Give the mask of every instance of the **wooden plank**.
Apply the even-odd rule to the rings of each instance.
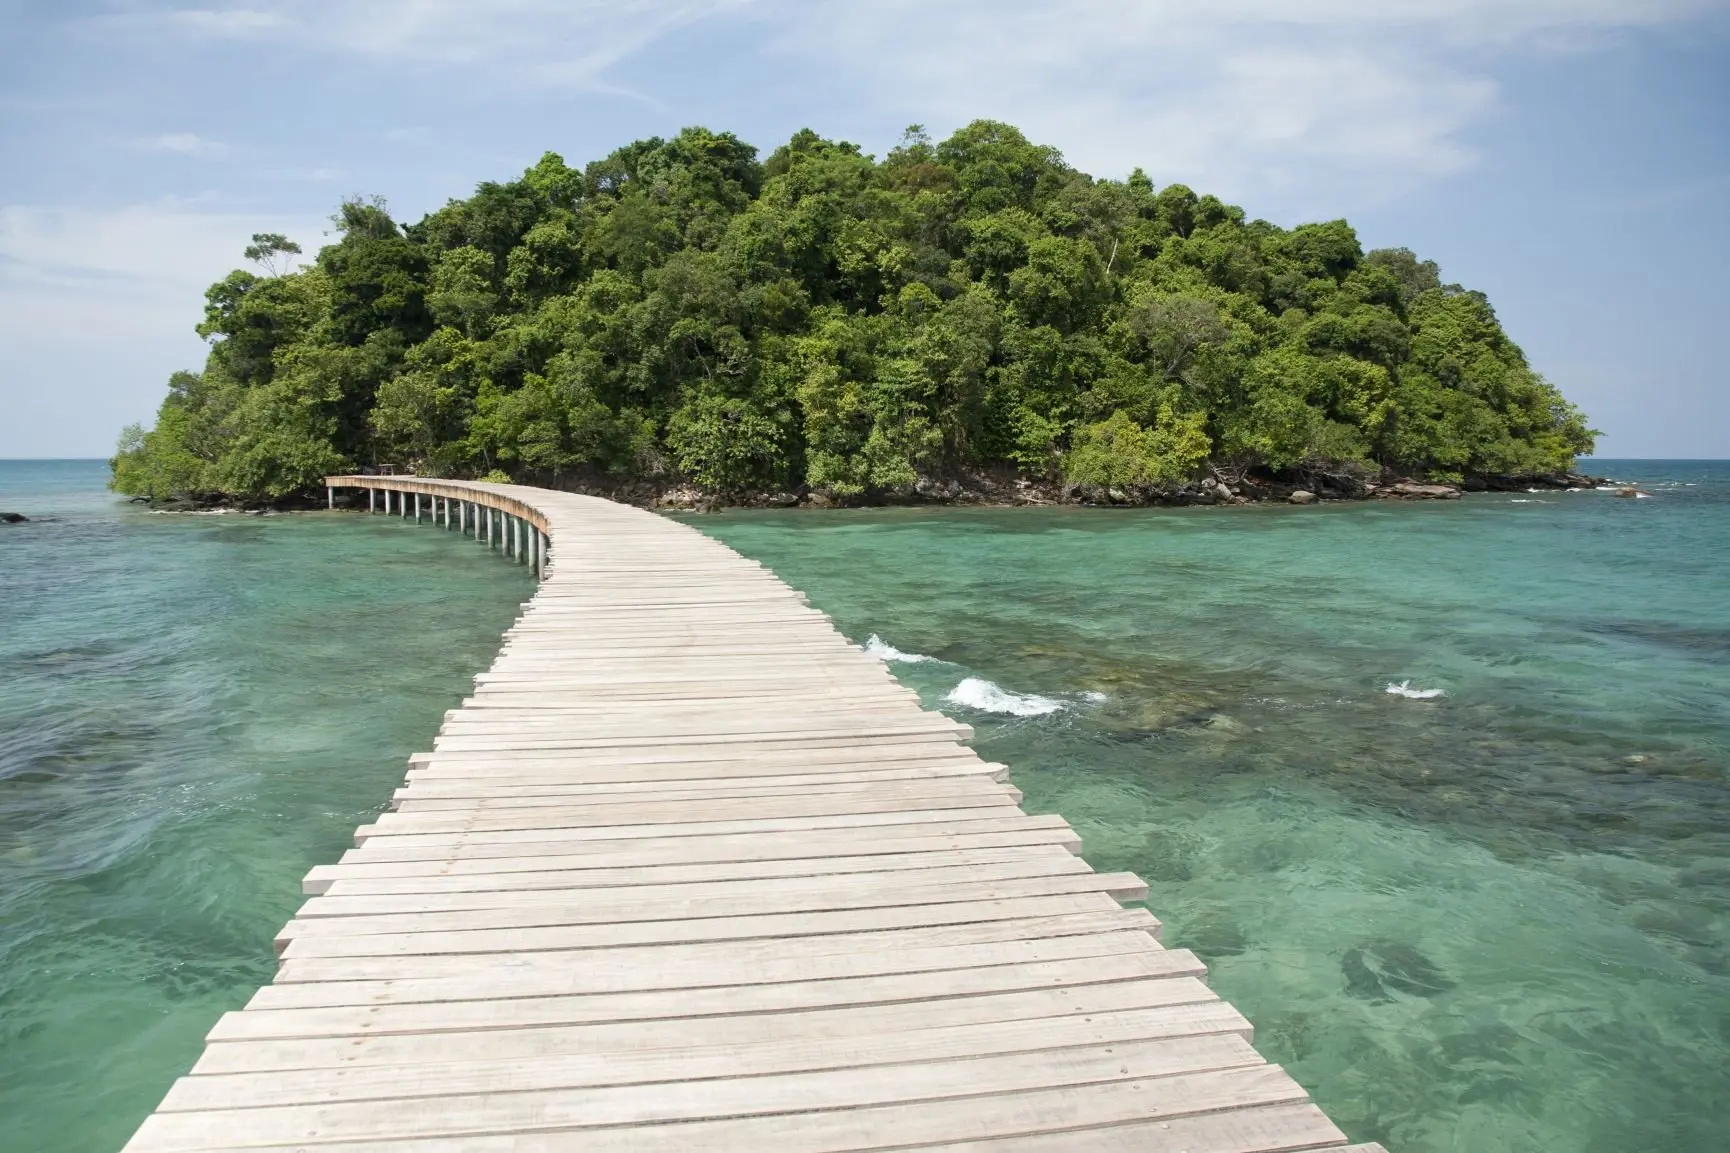
[[[1219,1002],[1199,1006],[946,1026],[931,1025],[890,1033],[816,1033],[761,1042],[628,1049],[623,1051],[537,1052],[529,1056],[476,1056],[468,1047],[448,1052],[445,1061],[418,1065],[412,1080],[404,1080],[397,1068],[357,1066],[287,1072],[189,1076],[178,1081],[159,1107],[168,1113],[338,1102],[631,1085],[839,1070],[1217,1035],[1245,1036],[1249,1024],[1232,1008]]]
[[[467,1153],[712,1153],[720,1149],[772,1149],[779,1153],[873,1153],[910,1148],[904,1137],[915,1131],[923,1140],[919,1150],[1043,1153],[1275,1153],[1338,1147],[1338,1131],[1313,1104],[1246,1105],[1209,1113],[1158,1113],[1156,1119],[1122,1120],[1140,1101],[1136,1085],[1110,1084],[1025,1093],[1012,1099],[988,1097],[755,1119],[697,1122],[671,1126],[373,1142],[340,1141],[311,1146],[246,1146],[250,1153]],[[240,1146],[226,1145],[207,1153],[238,1153]]]
[[[704,776],[655,779],[590,780],[573,774],[532,779],[476,776],[459,778],[417,779],[413,773],[394,795],[394,801],[444,799],[529,797],[534,799],[601,794],[655,794],[661,796],[688,792],[706,795],[713,789],[750,789],[758,793],[820,789],[840,780],[856,786],[864,783],[954,778],[974,778],[1002,783],[1007,779],[1006,767],[986,762],[956,762],[942,764],[851,770],[844,773],[716,773]]]
[[[568,994],[534,992],[522,998],[500,989],[495,996],[466,999],[272,1008],[256,1004],[221,1017],[207,1038],[213,1043],[273,1039],[394,1035],[617,1022],[744,1017],[825,1008],[917,1005],[1003,992],[1038,991],[1072,996],[1077,990],[1127,982],[1148,982],[1185,991],[1202,988],[1199,972],[1174,970],[1164,954],[1142,950],[1008,964],[968,970],[962,986],[952,971],[936,970],[818,979],[797,979],[771,984]]]
[[[344,860],[395,861],[449,860],[453,862],[489,858],[607,853],[615,855],[685,842],[694,854],[714,846],[716,853],[781,845],[807,845],[817,839],[832,839],[837,851],[871,851],[871,846],[907,839],[939,840],[996,835],[1009,836],[1049,833],[1075,838],[1075,834],[1060,817],[1023,815],[1018,808],[882,814],[879,820],[870,816],[744,821],[691,822],[669,825],[606,826],[540,830],[536,836],[516,832],[358,838],[362,841]]]
[[[633,903],[628,899],[615,903],[573,901],[517,906],[499,902],[476,902],[481,907],[420,911],[410,908],[390,913],[297,917],[278,931],[277,947],[299,939],[588,926],[775,915],[820,917],[811,923],[811,932],[819,932],[823,913],[915,908],[923,905],[968,906],[1001,902],[1009,909],[1024,908],[1029,916],[1042,906],[1019,904],[1049,897],[1100,893],[1116,897],[1140,892],[1121,888],[1122,876],[1089,874],[935,886],[915,892],[890,886],[881,889],[816,891],[798,896],[776,894]],[[541,894],[504,893],[499,898]],[[384,900],[413,900],[417,898],[380,898]]]
[[[689,1015],[580,1024],[501,1025],[492,1017],[485,1028],[348,1033],[287,1039],[214,1041],[194,1068],[193,1074],[260,1072],[288,1069],[324,1070],[371,1066],[396,1067],[443,1063],[457,1053],[465,1060],[492,1060],[576,1054],[613,1053],[730,1045],[772,1045],[809,1037],[872,1037],[940,1027],[1044,1021],[1048,1019],[1153,1010],[1165,1011],[1172,1028],[1181,1021],[1212,1021],[1216,1012],[1235,1012],[1200,982],[1192,978],[1133,980],[920,1000],[710,1016]],[[1233,1030],[1250,1039],[1248,1023],[1239,1017]],[[415,1018],[406,1024],[426,1026],[425,1018]]]
[[[909,877],[896,873],[839,873],[758,878],[701,878],[682,881],[546,890],[536,889],[472,892],[321,896],[308,899],[295,914],[296,920],[332,918],[346,919],[408,913],[419,914],[505,909],[541,910],[550,906],[579,907],[598,913],[610,909],[642,914],[617,919],[658,919],[648,911],[660,903],[735,902],[744,905],[785,899],[793,903],[781,906],[792,911],[802,902],[859,896],[876,900],[887,894],[901,894],[907,899],[883,903],[911,905],[958,899],[1048,895],[1059,892],[1100,891],[1116,894],[1145,894],[1145,884],[1131,874],[1096,874],[1084,861],[1070,853],[931,868]]]
[[[901,819],[916,812],[951,814],[968,809],[1006,813],[1018,812],[1013,801],[1000,791],[953,792],[936,790],[895,795],[835,798],[820,796],[755,798],[726,801],[638,801],[624,804],[564,803],[480,813],[382,813],[374,823],[357,829],[357,837],[497,833],[541,833],[599,827],[604,829],[661,824],[681,825],[750,822],[758,826],[782,819],[804,820],[804,827],[820,827],[812,819],[843,825],[867,824],[861,818],[895,815]]]
[[[995,1097],[1062,1086],[1136,1082],[1147,1106],[1168,1114],[1197,1113],[1243,1105],[1285,1103],[1304,1099],[1302,1090],[1276,1066],[1266,1065],[1240,1037],[1220,1035],[879,1067],[684,1083],[676,1094],[654,1085],[496,1093],[456,1093],[443,1096],[152,1115],[126,1149],[129,1153],[231,1146],[238,1135],[248,1144],[373,1140],[599,1129],[616,1126],[772,1115],[975,1097],[988,1085]]]
[[[1335,1153],[1386,1153],[1377,1146],[1336,1147],[1341,1133],[1315,1105],[1283,1104],[1105,1125],[1069,1128],[1053,1132],[920,1146],[925,1153],[1087,1153],[1282,1153],[1329,1148]],[[1085,1125],[1086,1118],[1076,1118],[1078,1125]]]
[[[572,966],[569,953],[514,953],[508,967],[490,958],[421,958],[422,968],[440,963],[449,976],[400,978],[402,959],[345,958],[332,962],[315,959],[283,962],[274,984],[259,988],[247,1007],[302,1008],[446,1001],[745,986],[848,977],[948,971],[956,982],[973,981],[974,975],[965,971],[1005,965],[1132,953],[1145,954],[1150,969],[1169,976],[1202,976],[1206,968],[1187,950],[1159,950],[1145,932],[1119,932],[999,943],[911,948],[893,956],[828,953],[823,938],[587,950],[580,966]]]
[[[927,823],[953,829],[971,821],[998,823],[1029,819],[1014,805],[955,806],[930,809],[895,808],[892,803],[875,812],[812,813],[797,815],[740,817],[693,820],[675,813],[608,813],[628,824],[599,824],[579,811],[532,826],[508,819],[498,828],[447,821],[448,829],[428,829],[423,819],[417,826],[396,822],[382,828],[377,824],[358,828],[354,837],[358,848],[376,839],[385,843],[377,847],[414,848],[438,846],[442,851],[459,844],[538,845],[594,840],[612,841],[677,836],[705,836],[735,833],[870,829]],[[668,816],[665,823],[645,820],[645,816]]]
[[[582,842],[566,851],[516,854],[510,851],[416,855],[370,847],[348,850],[338,864],[314,867],[303,882],[304,891],[315,896],[344,878],[357,880],[440,876],[462,877],[519,872],[578,871],[600,868],[680,867],[712,863],[764,863],[808,859],[827,852],[821,859],[843,872],[854,862],[868,870],[873,857],[1047,846],[1074,853],[1080,847],[1079,838],[1066,826],[1034,826],[1026,828],[924,836],[902,835],[849,839],[832,832],[811,837],[794,834],[776,834],[640,839],[624,845]]]
[[[1002,847],[856,856],[833,856],[716,863],[681,862],[636,866],[614,864],[605,860],[589,861],[589,867],[555,870],[535,869],[538,858],[509,863],[531,866],[507,871],[451,874],[446,867],[432,866],[420,875],[369,876],[352,871],[360,866],[324,866],[323,880],[317,894],[336,896],[587,888],[620,885],[682,883],[706,880],[732,880],[817,876],[848,873],[911,873],[948,866],[1074,858],[1065,847],[1056,843]]]
[[[1123,909],[1101,894],[1073,895],[805,913],[778,912],[743,916],[720,916],[682,920],[368,934],[315,934],[289,937],[280,951],[285,960],[327,957],[421,957],[442,954],[531,954],[644,945],[801,938],[811,950],[838,952],[895,944],[883,934],[898,933],[900,945],[1034,939],[1135,929],[1157,938],[1161,925],[1147,910]],[[413,963],[404,963],[396,975],[413,976]]]
[[[780,786],[772,784],[696,785],[670,790],[589,791],[582,793],[553,792],[507,793],[487,796],[421,797],[406,789],[399,791],[393,811],[403,813],[489,813],[507,810],[618,804],[700,803],[706,806],[713,801],[763,799],[771,804],[779,797],[836,799],[888,797],[927,800],[956,797],[986,797],[1000,804],[1018,804],[1023,796],[1017,788],[996,782],[983,773],[942,777],[858,781],[849,779]]]

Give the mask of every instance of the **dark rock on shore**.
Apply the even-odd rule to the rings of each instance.
[[[1096,486],[981,471],[947,476],[926,476],[901,491],[850,498],[820,490],[760,492],[718,497],[684,483],[564,484],[562,488],[666,511],[712,511],[723,508],[805,507],[824,508],[930,504],[987,506],[1074,505],[1105,507],[1157,507],[1239,505],[1267,502],[1306,504],[1340,500],[1393,499],[1411,500],[1458,499],[1460,486],[1422,483],[1402,478],[1373,483],[1355,475],[1313,473],[1301,479],[1247,476],[1227,480],[1216,476],[1181,484],[1118,485]]]
[[[1369,486],[1369,496],[1378,499],[1428,500],[1437,499],[1443,500],[1460,499],[1461,489],[1457,486],[1445,484],[1425,484],[1409,481],[1403,481],[1394,484],[1382,486]]]
[[[1466,491],[1513,492],[1525,492],[1535,490],[1556,491],[1594,488],[1607,482],[1603,479],[1583,474],[1567,472],[1468,476],[1461,485]]]
[[[1137,485],[1089,486],[1056,479],[1019,476],[1010,468],[964,470],[951,474],[922,476],[900,490],[852,497],[808,488],[712,494],[676,477],[619,481],[598,475],[524,476],[521,481],[663,511],[708,512],[729,508],[825,508],[917,505],[1021,506],[1066,504],[1107,507],[1165,507],[1239,505],[1274,502],[1304,505],[1345,500],[1455,500],[1467,492],[1596,488],[1600,479],[1574,473],[1471,476],[1459,484],[1430,483],[1390,473],[1379,476],[1359,465],[1341,465],[1275,474],[1267,470],[1226,470],[1193,482]],[[286,502],[280,507],[323,507],[322,492],[317,500]]]

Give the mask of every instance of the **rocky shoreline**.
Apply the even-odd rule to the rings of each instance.
[[[658,484],[647,481],[618,484],[563,484],[568,490],[653,509],[703,512],[737,508],[944,506],[1004,507],[1074,505],[1092,507],[1175,507],[1378,500],[1456,500],[1465,492],[1567,491],[1599,487],[1606,480],[1574,472],[1471,477],[1458,484],[1428,482],[1390,475],[1372,480],[1350,474],[1311,474],[1303,477],[1213,476],[1181,486],[1087,486],[986,473],[939,477],[924,478],[905,492],[871,498],[840,498],[820,490],[769,491],[721,497],[685,484]]]
[[[1418,501],[1459,499],[1463,493],[1559,491],[1595,488],[1612,482],[1576,472],[1468,477],[1461,483],[1437,483],[1396,476],[1369,478],[1348,473],[1312,473],[1301,476],[1216,475],[1182,485],[1088,486],[995,473],[980,472],[942,477],[924,477],[904,492],[846,499],[820,490],[759,491],[724,496],[705,492],[683,481],[611,481],[601,478],[526,478],[524,482],[603,498],[653,510],[699,512],[757,508],[838,508],[923,506],[1015,507],[1036,506],[1134,507],[1231,506],[1277,503],[1305,505],[1329,502],[1379,500]],[[216,499],[173,503],[164,509],[207,514],[222,511],[260,515],[326,507],[322,492],[286,499],[269,506]],[[364,499],[339,494],[338,502]]]

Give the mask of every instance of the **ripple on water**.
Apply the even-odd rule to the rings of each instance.
[[[400,780],[403,756],[424,744],[471,675],[488,662],[530,583],[523,571],[433,528],[319,515],[262,519],[150,517],[103,494],[100,463],[78,463],[60,489],[39,478],[63,466],[0,464],[0,488],[17,493],[21,468],[45,486],[30,505],[60,501],[58,521],[0,548],[0,598],[9,624],[0,634],[0,1105],[5,1147],[59,1153],[118,1148],[200,1051],[203,1036],[221,1013],[238,1007],[276,968],[270,940],[300,902],[299,879],[311,865],[334,859]]]
[[[1096,867],[1140,872],[1168,944],[1192,948],[1210,965],[1212,984],[1253,1019],[1261,1051],[1286,1064],[1355,1140],[1381,1140],[1397,1153],[1718,1153],[1730,1123],[1730,668],[1720,657],[1730,621],[1730,469],[1713,465],[1674,501],[1618,502],[1561,493],[1537,515],[1472,498],[1448,508],[1377,508],[1326,518],[1029,510],[907,514],[725,514],[692,522],[773,568],[857,638],[868,636],[951,663],[892,666],[934,708],[967,676],[1058,701],[1099,690],[1107,700],[1042,719],[971,717],[983,755],[1008,764],[1030,810],[1064,814]],[[1446,698],[1413,702],[1382,691],[1406,680],[1414,687],[1446,686]]]

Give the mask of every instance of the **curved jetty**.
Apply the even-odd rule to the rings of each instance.
[[[364,488],[373,511],[421,517],[504,547],[544,576],[493,665],[411,766],[390,810],[356,832],[356,848],[305,878],[309,899],[279,935],[279,975],[213,1028],[205,1054],[125,1147],[131,1153],[257,1149],[314,1153],[517,1153],[733,1150],[768,1153],[905,1149],[1231,1153],[1342,1148],[1346,1139],[1290,1077],[1250,1047],[1251,1024],[1208,989],[1195,956],[1159,944],[1135,876],[1094,872],[1060,817],[1025,815],[1005,770],[964,747],[970,728],[931,711],[770,572],[688,526],[601,499],[506,485],[347,475],[328,479],[333,491]]]

